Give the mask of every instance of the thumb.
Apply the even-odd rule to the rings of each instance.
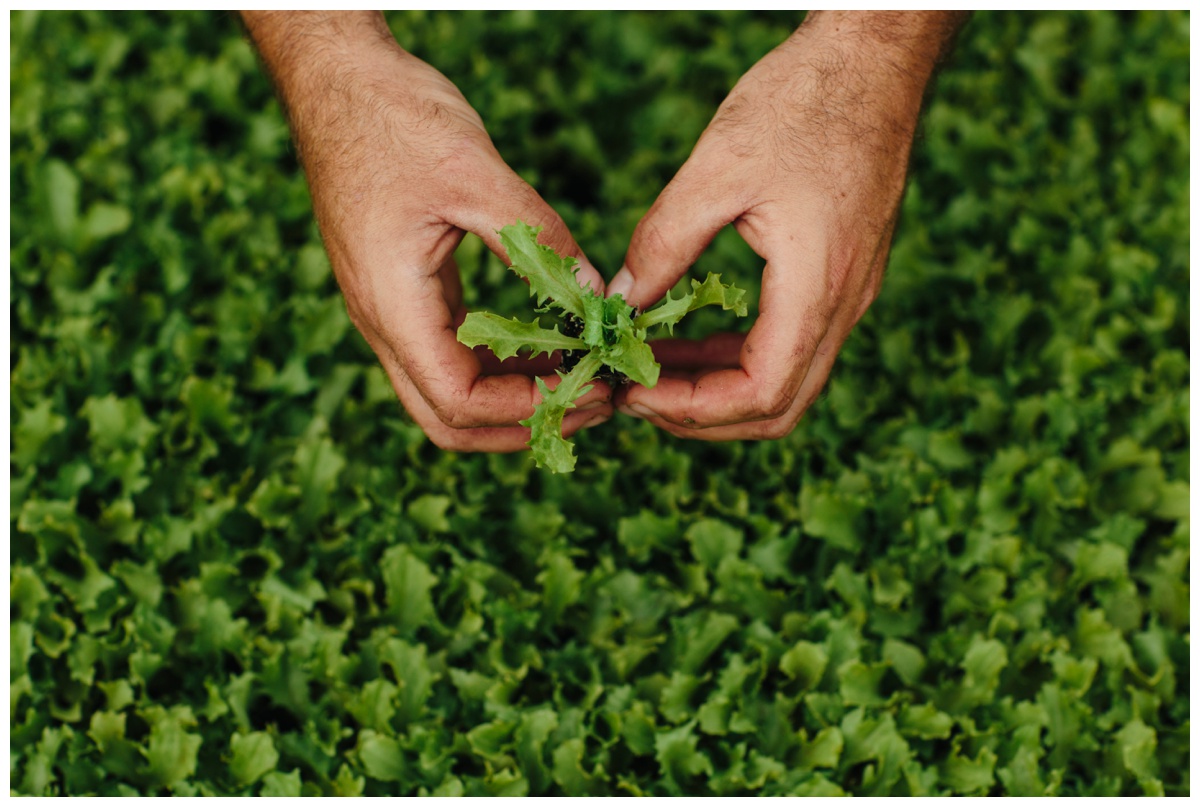
[[[563,220],[538,193],[535,189],[513,172],[507,171],[508,176],[500,180],[484,206],[465,215],[461,226],[479,236],[493,253],[508,261],[497,231],[503,227],[521,221],[533,227],[541,227],[542,231],[538,236],[538,242],[552,248],[561,255],[575,257],[580,265],[576,278],[581,286],[589,286],[602,296],[606,288],[603,278],[586,257]]]
[[[635,229],[622,268],[608,285],[608,295],[622,294],[627,302],[640,309],[655,303],[684,275],[721,229],[740,214],[733,194],[722,188],[720,183],[702,180],[686,164],[666,187]]]

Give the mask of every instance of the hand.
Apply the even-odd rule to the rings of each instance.
[[[579,280],[603,294],[604,282],[582,253],[559,216],[505,164],[491,142],[477,113],[447,78],[397,45],[380,15],[360,12],[316,13],[246,13],[246,23],[276,81],[290,119],[325,244],[351,319],[376,353],[407,411],[439,447],[460,451],[514,451],[524,449],[530,432],[517,422],[531,415],[540,395],[533,375],[541,373],[551,389],[557,384],[556,359],[498,361],[484,347],[475,352],[458,342],[455,333],[465,316],[460,276],[452,254],[467,230],[478,235],[494,253],[506,259],[495,230],[518,220],[545,228],[540,240],[581,260]],[[611,388],[599,382],[563,420],[566,435],[611,416]]]
[[[623,293],[635,307],[650,306],[672,287],[724,226],[730,223],[764,261],[758,318],[747,335],[720,334],[699,342],[664,339],[653,344],[664,373],[653,389],[633,385],[617,398],[622,412],[647,419],[677,436],[711,440],[780,438],[790,432],[819,393],[850,330],[878,294],[903,191],[909,152],[926,83],[942,48],[959,25],[945,14],[825,12],[811,14],[797,32],[753,67],[732,90],[686,162],[636,228],[622,270],[609,285],[608,294]]]

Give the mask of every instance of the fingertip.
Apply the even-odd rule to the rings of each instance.
[[[591,289],[596,294],[602,297],[606,296],[606,285],[602,275],[584,256],[578,259],[580,266],[575,278],[582,287]]]
[[[630,294],[635,284],[635,279],[631,271],[627,266],[623,266],[614,277],[607,287],[607,296],[611,297],[620,294],[628,303]]]

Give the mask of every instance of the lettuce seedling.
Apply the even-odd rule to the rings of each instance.
[[[589,383],[607,367],[616,384],[627,379],[651,388],[658,382],[660,367],[645,340],[650,327],[665,326],[670,333],[684,315],[704,305],[718,305],[743,317],[747,311],[743,290],[720,283],[720,275],[710,273],[702,283],[692,279],[690,292],[639,314],[619,295],[605,298],[576,281],[579,265],[575,258],[561,256],[548,246],[537,243],[538,229],[519,221],[499,230],[500,239],[512,262],[511,270],[528,282],[531,296],[536,299],[538,313],[552,313],[551,308],[560,309],[564,331],[556,323],[544,328],[538,318],[529,323],[484,312],[469,313],[457,333],[459,341],[471,347],[486,345],[502,360],[527,350],[529,357],[563,351],[565,369],[558,372],[560,383],[551,391],[542,379],[536,379],[543,398],[531,417],[520,422],[531,429],[530,447],[537,465],[558,473],[573,471],[576,461],[571,444],[562,437],[562,422],[567,410],[593,386]]]

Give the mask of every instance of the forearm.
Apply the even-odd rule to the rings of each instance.
[[[310,72],[329,59],[346,58],[352,56],[364,46],[372,48],[382,45],[396,46],[381,12],[363,11],[331,12],[327,11],[244,11],[239,14],[262,59],[277,81],[290,86],[292,76]]]
[[[948,52],[958,32],[968,19],[971,12],[953,11],[811,11],[796,33],[802,35],[813,32],[839,37],[849,44],[868,48],[878,57],[894,60],[896,65],[912,71],[915,78],[928,78],[935,66]]]
[[[404,52],[394,40],[381,13],[369,11],[243,11],[241,16],[249,35],[274,83],[294,130],[300,128],[307,118],[345,91],[347,76],[370,72],[373,66],[404,56]]]
[[[845,174],[873,166],[890,174],[885,184],[901,183],[908,154],[929,80],[965,17],[953,12],[919,12],[831,11],[811,13],[793,34],[747,73],[726,99],[710,127],[712,133],[732,136],[741,150],[758,150],[766,133],[783,163],[805,162],[809,169],[841,178],[834,183],[842,186]]]
[[[839,68],[852,70],[869,79],[887,85],[889,93],[899,92],[905,99],[920,97],[938,64],[949,52],[959,31],[969,17],[970,12],[948,11],[812,11],[791,39],[810,47],[817,43],[821,51]]]

